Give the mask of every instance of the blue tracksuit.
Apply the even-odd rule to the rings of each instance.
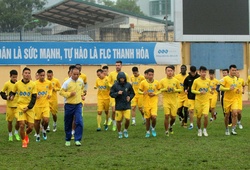
[[[75,123],[76,127],[75,129],[75,133],[74,138],[75,136],[75,141],[81,141],[83,132],[83,128],[84,124],[83,125],[82,110],[82,103],[76,104],[67,104],[67,102],[64,106],[64,111],[65,109],[64,116],[64,123],[65,127],[64,127],[66,135],[66,141],[70,141],[71,139],[72,133],[72,122],[75,116]]]

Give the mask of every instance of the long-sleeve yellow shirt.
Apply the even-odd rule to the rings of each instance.
[[[59,80],[55,78],[51,78],[53,79],[48,81],[51,81],[52,85],[52,95],[50,99],[49,100],[51,103],[56,102],[56,104],[58,99],[57,98],[57,92],[60,91],[61,87]]]
[[[84,83],[82,79],[78,78],[76,81],[71,78],[70,78],[64,82],[60,91],[60,95],[64,97],[64,102],[68,104],[77,104],[82,102],[82,97],[84,94]],[[72,91],[73,92],[77,93],[73,96],[71,96]]]
[[[3,92],[7,95],[5,96],[9,96],[10,92],[13,91],[15,84],[16,83],[14,83],[9,80],[10,81],[8,81],[5,83],[3,88],[2,91]],[[7,106],[10,107],[17,107],[17,99],[18,99],[16,95],[14,98],[14,100],[7,100]]]

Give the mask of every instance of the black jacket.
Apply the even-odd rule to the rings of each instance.
[[[196,73],[195,77],[194,75],[193,77],[189,72],[189,75],[185,78],[184,83],[184,90],[188,90],[188,99],[195,100],[195,93],[194,95],[191,91],[191,88],[193,84],[194,80],[200,77],[200,75]]]
[[[115,110],[126,110],[131,109],[131,101],[132,99],[135,95],[134,91],[131,84],[127,82],[125,73],[123,72],[119,72],[117,76],[117,81],[111,88],[110,92],[110,96],[113,98],[115,98]],[[120,78],[124,78],[125,80],[125,82],[123,83],[120,82]],[[130,100],[128,103],[127,99],[127,96],[130,96]],[[123,91],[123,93],[122,94],[118,94],[118,91]]]

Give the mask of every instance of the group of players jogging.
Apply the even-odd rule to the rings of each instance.
[[[177,114],[182,126],[191,130],[194,128],[194,116],[197,120],[198,136],[208,136],[207,127],[209,120],[209,113],[211,113],[210,121],[216,120],[216,106],[219,94],[221,94],[221,101],[223,109],[225,126],[225,135],[237,135],[236,128],[242,129],[241,119],[242,111],[242,95],[244,92],[245,82],[240,76],[238,71],[236,65],[230,65],[228,69],[222,70],[223,77],[220,81],[215,78],[215,70],[208,70],[203,65],[197,71],[195,66],[190,66],[190,71],[188,74],[186,65],[182,65],[180,73],[175,76],[175,67],[170,65],[165,68],[165,77],[159,81],[154,79],[154,69],[150,68],[144,71],[144,75],[140,75],[138,67],[133,67],[132,70],[133,75],[129,78],[127,73],[122,72],[122,61],[117,61],[115,65],[116,69],[109,73],[108,66],[104,66],[96,71],[97,77],[94,88],[97,89],[97,132],[101,131],[102,111],[106,114],[104,125],[106,131],[112,122],[112,131],[118,131],[118,138],[128,137],[128,128],[132,117],[131,125],[136,126],[136,108],[137,106],[142,116],[142,124],[145,124],[146,133],[144,137],[157,136],[156,129],[156,123],[158,108],[158,101],[160,97],[163,104],[165,135],[174,134],[173,128]],[[50,130],[49,125],[49,118],[51,112],[53,117],[53,131],[57,131],[57,118],[58,106],[57,91],[66,99],[77,95],[72,93],[68,96],[65,89],[71,81],[66,82],[69,78],[76,81],[80,79],[83,86],[79,90],[84,92],[80,95],[83,105],[87,89],[87,78],[85,74],[81,73],[81,65],[77,64],[69,68],[68,75],[62,87],[61,86],[59,80],[53,77],[53,71],[40,69],[36,73],[36,81],[31,81],[31,69],[24,67],[21,80],[17,81],[18,74],[16,70],[10,70],[10,80],[5,83],[1,91],[1,97],[7,101],[6,118],[8,123],[9,141],[13,141],[12,128],[12,123],[15,118],[17,119],[14,135],[17,141],[22,139],[22,146],[26,148],[29,141],[28,134],[35,128],[36,141],[40,142],[40,130],[42,130],[42,136],[45,141],[48,137],[46,132]],[[71,137],[74,138],[75,124],[75,118],[66,126],[70,125],[71,135],[66,136],[66,146],[70,145],[67,138]],[[124,130],[121,128],[123,119],[125,119]],[[79,70],[75,75],[72,75],[75,68]],[[81,145],[80,141],[75,141],[77,146]],[[203,131],[201,120],[203,116]],[[110,106],[111,108],[111,117],[109,113]],[[207,71],[210,75],[207,79]],[[232,126],[230,134],[229,127]],[[188,127],[188,119],[190,123]],[[79,140],[82,138],[80,134]]]

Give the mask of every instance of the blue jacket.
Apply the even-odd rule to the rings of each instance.
[[[115,98],[115,110],[126,110],[131,109],[131,101],[135,95],[134,91],[131,84],[127,82],[125,73],[123,72],[119,72],[117,76],[117,81],[111,88],[110,92],[110,96],[113,98]],[[123,78],[125,79],[125,82],[120,82],[120,79]],[[130,98],[130,101],[127,101],[127,96],[131,97]],[[120,91],[124,92],[122,94],[118,94],[119,90]]]

